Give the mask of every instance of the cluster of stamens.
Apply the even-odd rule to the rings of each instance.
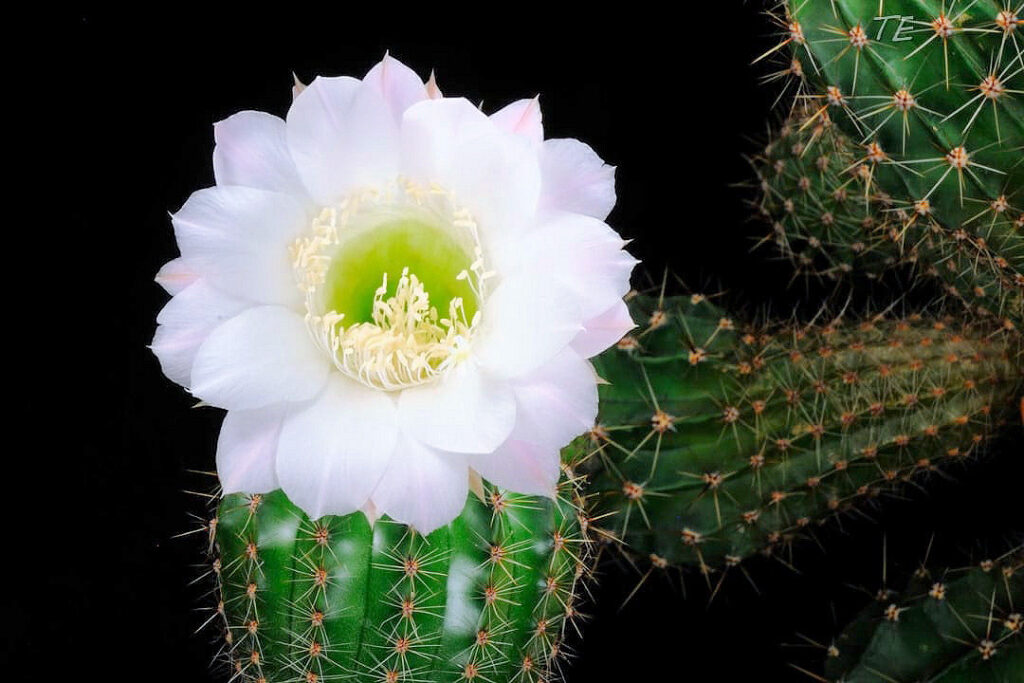
[[[428,382],[442,375],[466,355],[470,341],[481,317],[480,310],[468,319],[462,297],[452,297],[444,316],[431,304],[429,293],[417,275],[403,267],[393,294],[389,294],[388,273],[384,272],[372,302],[371,321],[346,324],[345,315],[325,306],[323,290],[332,261],[353,229],[352,223],[381,207],[407,206],[417,209],[425,207],[445,216],[453,229],[458,231],[474,244],[474,260],[470,266],[456,275],[455,280],[466,281],[479,300],[483,301],[485,280],[493,275],[485,271],[475,222],[467,210],[456,207],[450,194],[438,188],[424,189],[405,180],[385,192],[369,191],[349,197],[336,206],[324,208],[314,220],[310,232],[293,242],[291,254],[298,284],[306,299],[306,323],[314,340],[331,358],[340,371],[367,386],[385,390],[396,390]]]

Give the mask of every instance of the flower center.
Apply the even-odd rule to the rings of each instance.
[[[463,358],[480,318],[484,284],[489,274],[485,272],[475,223],[470,214],[456,205],[452,194],[436,187],[425,188],[400,180],[383,190],[366,191],[350,196],[336,206],[324,208],[314,220],[310,231],[293,244],[292,257],[298,283],[306,298],[306,322],[316,343],[330,356],[338,370],[368,386],[386,390],[396,390],[428,382],[440,376]]]

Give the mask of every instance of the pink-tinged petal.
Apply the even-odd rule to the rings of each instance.
[[[285,122],[278,117],[258,111],[242,111],[214,125],[215,146],[213,157],[214,174],[218,185],[237,185],[279,192],[304,197],[306,193],[290,155],[287,143]]]
[[[188,388],[195,356],[200,346],[214,328],[247,308],[247,303],[220,292],[202,280],[198,280],[182,290],[167,303],[157,317],[158,326],[150,348],[157,357],[166,376],[175,382]]]
[[[571,348],[566,348],[553,359],[529,375],[516,382],[513,388],[516,397],[517,421],[515,433],[524,435],[529,441],[559,449],[592,427],[597,416],[598,402],[596,374],[589,362],[581,358]]]
[[[184,260],[179,257],[167,262],[158,272],[154,279],[166,291],[173,296],[178,294],[196,281],[199,277],[197,273],[185,264]]]
[[[603,313],[584,322],[584,330],[577,335],[571,342],[571,346],[581,357],[588,358],[595,356],[616,343],[627,333],[636,326],[624,301],[619,300],[613,306]]]
[[[307,86],[299,79],[297,75],[293,71],[293,83],[291,91],[292,95],[292,101],[296,98],[304,91]]]
[[[493,453],[489,454],[469,456],[469,465],[488,481],[498,486],[522,494],[554,497],[560,473],[560,452],[557,447],[543,446],[513,437],[511,437]]]
[[[506,382],[490,377],[468,359],[457,365],[437,382],[410,388],[402,391],[398,401],[398,414],[402,428],[408,435],[425,444],[441,450],[457,453],[475,453],[490,452],[507,438],[515,423],[515,400],[511,389]]]
[[[378,90],[386,103],[395,121],[396,125],[400,123],[405,110],[414,104],[428,98],[427,87],[415,72],[398,60],[386,54],[384,59],[372,68],[364,77],[363,82],[372,86]]]
[[[543,180],[540,207],[544,210],[567,211],[592,216],[604,221],[616,203],[615,182],[615,167],[605,164],[589,145],[574,139],[551,139],[543,142],[540,162]]]
[[[397,177],[399,153],[398,127],[378,87],[349,77],[326,78],[318,77],[296,97],[287,115],[287,142],[300,177],[312,197],[321,205],[335,204],[354,190],[379,187]]]
[[[213,405],[231,410],[253,409],[277,403],[302,401],[314,397],[324,385],[330,367],[327,355],[314,345],[301,314],[277,306],[259,306],[246,310],[215,328],[198,349],[191,374],[191,390],[194,395]]]
[[[569,213],[558,213],[551,215],[522,241],[521,250],[531,256],[520,261],[520,273],[532,273],[532,278],[557,279],[571,292],[579,304],[583,321],[603,313],[628,292],[630,273],[638,261],[622,248],[627,243],[605,223],[592,217]]]
[[[544,135],[541,110],[538,97],[523,99],[512,103],[491,115],[491,120],[501,129],[514,134],[519,135],[534,144],[542,144]]]
[[[541,366],[560,352],[582,329],[582,317],[575,297],[548,274],[539,278],[531,273],[529,277],[515,276],[505,279],[489,297],[485,305],[485,313],[474,349],[482,366],[499,376],[511,378],[520,377]]]
[[[365,507],[394,454],[397,435],[394,402],[387,393],[367,388],[334,372],[323,392],[309,405],[288,415],[281,432],[277,454],[277,474],[281,487],[290,499],[313,519],[326,515],[345,515]]]
[[[218,186],[196,191],[172,218],[177,241],[183,257],[190,267],[217,288],[238,298],[257,303],[300,306],[302,298],[295,281],[289,248],[298,235],[309,227],[311,220],[307,207],[289,195],[260,189],[235,186]]]
[[[443,97],[443,94],[438,85],[435,74],[432,70],[430,76],[426,84],[427,97],[430,99],[439,99]]]
[[[391,462],[373,494],[373,501],[379,510],[393,519],[413,527],[422,534],[426,535],[456,518],[465,506],[469,488],[468,484],[469,474],[464,457],[435,451],[412,437],[400,432]]]
[[[275,461],[280,433],[286,412],[286,405],[276,405],[254,410],[234,410],[227,413],[223,422],[218,439],[216,458],[218,475],[224,494],[237,493],[266,493],[279,488],[275,467]]]
[[[501,130],[487,117],[464,98],[422,101],[406,110],[402,126],[402,172],[404,176],[425,185],[436,184],[454,192],[457,201],[472,214],[478,225],[485,249],[491,253],[501,253],[503,246],[525,232],[533,222],[540,190],[540,168],[536,153],[524,139]]]
[[[371,527],[376,524],[376,521],[380,518],[381,514],[374,502],[371,498],[360,510],[364,513]]]

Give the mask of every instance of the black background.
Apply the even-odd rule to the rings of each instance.
[[[4,653],[38,680],[169,681],[226,681],[210,663],[218,646],[214,631],[192,634],[207,616],[203,584],[188,585],[201,571],[202,543],[198,536],[174,537],[196,527],[205,507],[213,480],[192,470],[212,470],[218,411],[191,408],[192,400],[163,376],[147,347],[166,296],[151,278],[176,253],[168,217],[194,190],[212,184],[212,123],[244,108],[286,114],[293,71],[308,82],[316,74],[360,76],[388,50],[426,77],[433,67],[444,93],[465,95],[491,112],[510,101],[540,93],[547,137],[580,137],[617,167],[618,206],[609,220],[647,265],[635,283],[645,287],[669,267],[692,288],[727,292],[726,299],[744,310],[815,309],[832,286],[791,280],[791,268],[766,249],[750,251],[765,226],[749,219],[746,154],[765,133],[775,92],[757,85],[766,67],[749,65],[774,40],[758,3],[721,2],[686,10],[601,13],[597,5],[575,15],[550,8],[479,6],[461,13],[417,12],[389,4],[361,9],[287,6],[277,8],[104,10],[83,7],[51,14],[39,24],[37,75],[23,77],[16,113],[35,130],[12,128],[11,146],[28,145],[33,161],[25,167],[34,196],[10,196],[30,214],[8,228],[26,241],[10,250],[23,270],[10,312],[18,322],[19,354],[11,369],[31,371],[19,399],[9,458],[16,467],[8,485],[29,502],[14,508],[7,566],[21,578],[9,590]],[[626,606],[622,604],[643,574],[621,562],[604,563],[576,660],[565,670],[568,681],[677,680],[807,680],[788,663],[814,663],[814,649],[790,647],[801,633],[822,640],[865,599],[853,586],[879,587],[883,537],[888,539],[891,584],[914,566],[934,531],[936,559],[962,562],[962,551],[979,553],[1023,527],[1018,483],[1024,480],[1018,443],[1004,442],[1002,459],[986,460],[864,515],[830,525],[793,551],[792,568],[777,560],[757,559],[745,566],[757,589],[740,574],[728,577],[712,603],[699,575],[652,575]]]

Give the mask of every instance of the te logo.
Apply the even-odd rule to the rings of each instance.
[[[906,35],[910,32],[914,18],[914,16],[889,15],[885,16],[875,17],[872,21],[881,22],[876,38],[879,41],[883,40],[883,36],[890,21],[893,21],[894,30],[891,35],[890,42],[898,42],[909,41],[913,39],[913,35]]]

